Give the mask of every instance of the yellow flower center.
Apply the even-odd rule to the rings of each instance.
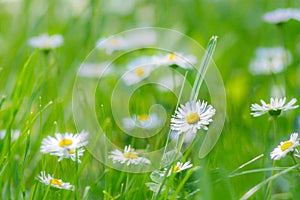
[[[145,70],[139,67],[138,66],[135,70],[136,75],[139,77],[143,76],[145,74]]]
[[[132,152],[125,152],[127,153],[123,153],[123,155],[125,158],[134,159],[138,158],[139,157]]]
[[[62,187],[62,182],[56,179],[51,179],[50,182],[52,185],[56,185],[57,186]]]
[[[74,154],[76,152],[73,150],[69,150],[70,155],[71,154]]]
[[[193,124],[199,121],[200,119],[200,115],[199,117],[198,113],[193,113],[189,114],[186,118],[186,119],[189,124]]]
[[[112,39],[108,42],[112,45],[116,45],[120,44],[120,41],[117,39]]]
[[[280,147],[282,151],[285,151],[290,148],[293,144],[291,141],[287,141],[283,143]]]
[[[174,166],[173,169],[174,172],[176,172],[180,170],[181,168],[178,166]]]
[[[140,115],[137,117],[138,121],[145,121],[149,119],[149,116],[145,114],[141,115]]]
[[[72,143],[72,140],[68,139],[62,139],[59,143],[58,145],[61,147],[65,146],[69,146],[72,145],[73,141]]]
[[[168,58],[171,62],[173,59],[177,57],[178,56],[174,54],[170,54]]]

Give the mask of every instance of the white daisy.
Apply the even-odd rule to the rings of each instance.
[[[104,7],[103,11],[109,14],[113,14],[126,15],[130,14],[135,7],[137,2],[136,0],[130,0],[126,1],[126,5],[122,0],[111,0],[109,1],[104,1],[103,3],[103,7]]]
[[[285,105],[286,99],[286,97],[282,98],[274,98],[272,97],[269,104],[268,105],[265,101],[261,100],[262,105],[258,105],[257,103],[251,105],[251,109],[252,113],[250,114],[254,117],[257,117],[262,115],[268,112],[271,116],[277,116],[281,114],[281,111],[284,111],[293,109],[298,108],[298,105],[293,105],[295,104],[297,100],[294,98]]]
[[[107,54],[111,54],[115,51],[120,50],[126,50],[134,48],[138,48],[148,46],[154,44],[156,41],[156,33],[152,31],[145,30],[139,29],[141,30],[135,30],[137,31],[127,33],[127,35],[123,36],[114,36],[107,38],[101,38],[97,41],[96,46],[97,49],[101,49],[106,50]]]
[[[281,158],[286,156],[286,154],[290,152],[296,150],[294,151],[298,152],[298,150],[294,148],[298,146],[299,146],[299,142],[298,133],[292,133],[289,140],[287,141],[281,142],[270,154],[271,159],[277,160],[281,159]]]
[[[175,113],[175,114],[171,119],[171,130],[176,131],[178,135],[182,133],[184,133],[189,137],[197,132],[197,130],[202,128],[202,129],[206,130],[208,129],[208,125],[213,121],[212,118],[215,114],[216,110],[210,105],[207,104],[207,102],[198,100],[199,101],[190,101],[185,104],[186,105],[181,105]]]
[[[138,126],[139,127],[149,130],[159,126],[161,124],[161,120],[157,114],[155,113],[151,113],[153,114],[147,115],[148,114],[135,115],[134,114],[132,118],[124,118],[123,120],[123,124],[124,128],[131,130]]]
[[[189,162],[191,161],[189,161],[184,163],[178,162],[177,162],[175,166],[172,166],[170,170],[169,170],[167,174],[166,171],[167,171],[166,167],[164,171],[160,172],[160,176],[165,176],[166,173],[167,175],[168,178],[172,173],[178,173],[184,170],[191,168],[194,165]]]
[[[20,130],[11,130],[11,141],[13,142],[17,140],[19,138],[20,134]],[[6,134],[7,131],[5,130],[0,130],[0,140],[3,140],[5,138]]]
[[[191,55],[185,55],[178,53],[172,53],[162,56],[154,56],[153,58],[154,62],[158,65],[176,65],[185,69],[191,69],[193,68],[193,64],[196,64],[197,61],[195,56]]]
[[[76,161],[76,152],[77,150],[78,160],[79,164],[80,162],[79,157],[83,155],[84,149],[80,147],[86,146],[88,143],[88,133],[83,131],[82,132],[74,135],[74,134],[67,133],[63,134],[57,133],[56,132],[55,137],[48,136],[48,137],[43,139],[41,149],[40,151],[43,153],[50,153],[50,155],[58,156],[59,157],[58,161],[60,161],[64,158],[70,158],[74,161]]]
[[[286,50],[282,47],[276,47],[268,48],[264,47],[260,47],[256,49],[255,53],[255,57],[251,62],[249,66],[249,70],[252,74],[256,75],[261,74],[266,74],[279,73],[283,71],[286,67],[288,65],[291,63],[291,56],[290,52]]]
[[[101,49],[102,49],[106,50],[107,54],[112,54],[114,51],[119,50],[125,50],[129,48],[130,44],[123,37],[117,36],[118,37],[105,38],[101,38],[97,41],[96,46],[96,48]]]
[[[110,63],[106,62],[102,63],[85,63],[81,64],[80,68],[78,70],[77,74],[82,77],[93,78],[98,78],[109,73],[111,70],[111,68]]]
[[[161,87],[158,87],[159,90],[164,91],[172,91],[183,84],[184,78],[182,75],[174,74],[175,75],[170,74],[166,74],[161,78],[158,80],[157,79],[157,84],[161,85]]]
[[[299,21],[300,21],[300,9],[290,8],[281,8],[264,14],[262,18],[263,18],[263,20],[269,23],[276,24],[283,23],[288,21],[292,19]]]
[[[52,176],[49,174],[47,174],[47,177],[45,171],[42,171],[38,177],[37,177],[40,182],[46,184],[44,185],[49,185],[56,188],[60,189],[71,190],[73,191],[75,188],[76,187],[72,185],[68,182],[64,182],[60,179],[56,179]]]
[[[134,165],[145,164],[149,164],[151,163],[150,160],[147,159],[143,157],[139,157],[137,152],[135,152],[133,148],[130,147],[130,144],[129,146],[125,146],[124,151],[124,152],[121,151],[117,149],[112,151],[110,154],[112,154],[108,157],[111,158],[113,162],[114,163],[118,162],[122,164],[126,164],[127,166],[132,164]]]
[[[150,76],[151,72],[155,69],[155,66],[151,64],[145,64],[143,65],[137,66],[133,68],[129,69],[128,70],[122,77],[123,81],[127,84],[125,85],[132,85],[140,82],[146,78]]]
[[[28,42],[30,46],[43,50],[48,51],[52,49],[54,49],[58,47],[62,46],[63,42],[63,38],[60,34],[49,36],[46,33],[39,36],[30,38]]]

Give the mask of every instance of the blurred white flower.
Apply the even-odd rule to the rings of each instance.
[[[133,117],[131,118],[124,118],[122,122],[123,122],[123,124],[124,128],[129,129],[133,129],[136,127],[141,127],[141,128],[149,130],[157,127],[161,124],[162,120],[156,113],[152,113],[154,114],[146,115],[148,114],[137,115],[133,115]]]
[[[265,13],[262,18],[263,18],[263,20],[269,23],[276,24],[286,22],[292,19],[299,21],[300,21],[300,9],[290,8],[281,8],[270,12]]]
[[[212,118],[215,114],[216,110],[210,105],[207,104],[207,102],[198,100],[199,101],[190,101],[185,104],[186,105],[181,105],[175,113],[175,114],[171,119],[171,130],[178,134],[178,135],[184,133],[187,138],[186,141],[194,135],[195,135],[198,129],[201,129],[208,130],[208,125],[213,121]]]
[[[281,159],[281,158],[286,156],[286,154],[290,152],[296,150],[294,151],[298,152],[298,150],[294,148],[298,146],[299,146],[299,142],[298,133],[292,133],[289,140],[287,141],[281,142],[270,154],[271,159],[277,160]]]
[[[78,70],[77,74],[79,75],[77,76],[92,78],[98,78],[102,76],[107,75],[111,70],[111,68],[110,63],[106,62],[102,63],[82,63],[82,64]]]
[[[106,50],[107,54],[110,54],[118,50],[127,50],[137,48],[145,47],[151,45],[153,45],[156,41],[156,33],[152,31],[149,31],[141,29],[134,32],[130,32],[128,33],[124,36],[114,36],[107,38],[100,38],[96,43],[96,48]]]
[[[282,98],[274,98],[272,97],[269,104],[268,105],[265,101],[261,100],[262,105],[261,106],[256,103],[251,105],[251,114],[253,117],[257,117],[262,115],[268,112],[271,116],[277,116],[281,114],[281,111],[284,111],[293,109],[298,108],[298,105],[293,105],[298,101],[294,98],[285,105],[286,99],[286,97]]]
[[[20,130],[11,130],[11,141],[13,142],[17,140],[19,138],[20,134]],[[0,140],[3,140],[5,138],[6,134],[7,131],[5,130],[0,130]]]
[[[78,160],[79,164],[81,162],[79,158],[79,157],[83,155],[84,149],[80,147],[86,146],[88,143],[88,133],[83,131],[81,133],[75,134],[67,133],[63,134],[57,133],[56,132],[55,137],[48,136],[48,137],[43,139],[40,152],[45,153],[50,153],[50,155],[57,156],[59,157],[58,161],[60,161],[64,158],[70,158],[74,161],[76,161],[76,152],[77,150]]]
[[[130,147],[130,144],[129,146],[125,146],[124,151],[124,152],[121,151],[117,149],[112,151],[110,154],[109,158],[111,158],[113,162],[114,163],[118,162],[119,163],[129,165],[134,164],[132,165],[147,164],[151,164],[150,160],[147,159],[143,157],[139,157],[137,152],[135,152],[133,148]]]
[[[28,42],[31,47],[32,45],[32,47],[47,51],[62,46],[63,42],[63,38],[62,36],[57,34],[58,35],[47,36],[49,35],[45,33],[39,36],[30,38]]]
[[[130,46],[129,42],[125,39],[122,37],[118,36],[116,37],[106,38],[102,38],[98,40],[96,44],[96,48],[101,49],[102,49],[106,50],[107,54],[110,54],[117,50],[125,50],[129,48]]]
[[[165,75],[161,78],[158,81],[157,79],[157,84],[161,86],[161,87],[158,88],[162,91],[166,91],[168,90],[172,91],[179,86],[182,86],[184,80],[184,76],[176,74],[172,74],[174,75]]]
[[[184,170],[191,168],[194,165],[189,162],[191,161],[189,161],[184,163],[178,162],[177,162],[175,166],[172,166],[170,170],[169,169],[168,173],[166,167],[165,170],[161,172],[160,171],[160,176],[165,176],[166,174],[168,178],[171,174],[176,173],[178,173]]]
[[[281,85],[272,85],[271,87],[271,91],[270,93],[272,97],[276,97],[280,98],[286,96],[285,94],[285,90],[283,86]]]
[[[193,133],[187,134],[185,132],[184,137],[184,138],[183,142],[186,143],[191,143],[194,139],[196,136],[197,135]],[[171,130],[170,137],[171,140],[174,141],[178,142],[179,138],[181,134],[179,134],[179,131]]]
[[[278,47],[268,48],[260,47],[256,49],[255,54],[256,57],[251,62],[249,66],[249,71],[253,74],[255,75],[260,74],[269,74],[282,72],[285,68],[285,67],[291,63],[291,56],[290,52],[286,50],[282,47]]]
[[[52,176],[49,174],[46,175],[45,171],[41,171],[39,176],[37,176],[37,178],[40,182],[46,184],[44,185],[49,185],[56,188],[60,189],[71,190],[73,191],[75,188],[76,187],[72,185],[68,182],[64,182],[60,179],[56,179]]]
[[[122,15],[126,15],[132,13],[132,12],[135,7],[137,1],[135,0],[126,0],[126,3],[123,2],[125,1],[119,0],[108,0],[110,1],[105,1],[102,3],[104,8],[104,12],[108,13],[112,13]]]
[[[151,57],[142,57],[133,61],[128,64],[127,69],[128,70],[122,77],[123,81],[128,85],[132,85],[141,82],[143,79],[147,78],[156,67],[152,62],[150,58]]]
[[[185,69],[192,69],[194,64],[196,64],[197,60],[195,56],[191,55],[185,55],[178,53],[171,53],[166,55],[160,56],[154,56],[153,58],[154,62],[158,65],[176,65]]]

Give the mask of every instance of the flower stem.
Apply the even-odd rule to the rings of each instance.
[[[268,194],[267,199],[270,200],[272,195],[273,187],[273,179],[271,180],[270,181],[268,189]],[[277,161],[273,160],[272,170],[271,177],[275,175],[275,169],[274,171],[275,166],[275,162]]]
[[[275,115],[273,118],[273,126],[274,130],[273,135],[274,142],[273,146],[275,146],[276,140],[277,123],[277,118]],[[269,184],[268,191],[267,189],[268,194],[267,198],[268,200],[271,199],[273,188],[273,179],[271,179]],[[274,171],[275,166],[275,162],[277,161],[273,160],[272,170],[271,177],[274,175],[275,175],[275,169]]]
[[[294,156],[295,155],[290,154],[295,165],[299,165],[298,164]],[[298,172],[300,172],[299,166],[297,169]]]

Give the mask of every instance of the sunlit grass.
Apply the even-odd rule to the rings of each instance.
[[[127,3],[119,1],[58,1],[17,0],[0,2],[0,130],[5,130],[5,137],[0,140],[0,177],[1,199],[187,199],[281,199],[298,199],[300,187],[299,158],[289,154],[274,163],[269,154],[283,141],[287,141],[291,133],[300,131],[299,108],[287,110],[274,119],[268,112],[256,118],[251,116],[251,104],[258,103],[262,99],[266,101],[275,95],[286,97],[288,101],[295,97],[298,101],[295,105],[299,104],[299,80],[300,43],[299,34],[300,22],[293,19],[280,25],[265,23],[262,18],[263,14],[278,8],[299,8],[298,1],[277,1],[270,2],[246,1],[242,4],[236,1],[152,1],[131,1]],[[212,35],[218,35],[218,45],[213,47],[202,67],[202,75],[207,71],[207,75],[203,82],[194,70],[187,70],[171,64],[168,69],[156,68],[144,80],[160,81],[168,72],[173,92],[155,84],[144,85],[133,91],[133,86],[127,85],[120,77],[130,61],[143,56],[167,55],[171,50],[142,49],[122,55],[123,50],[115,50],[120,57],[115,57],[104,50],[95,50],[96,42],[100,39],[132,28],[153,26],[173,29],[187,35],[205,47]],[[154,162],[158,169],[142,173],[132,173],[115,169],[110,158],[106,158],[111,165],[103,164],[90,148],[86,147],[80,162],[65,158],[58,162],[58,157],[40,152],[43,139],[56,133],[78,133],[83,131],[76,122],[76,110],[78,105],[74,103],[73,89],[77,80],[80,84],[78,93],[83,94],[95,86],[94,96],[81,100],[96,105],[84,107],[87,114],[90,108],[95,108],[95,117],[102,130],[98,135],[105,134],[109,140],[121,150],[127,145],[134,147],[139,156],[144,156]],[[163,148],[169,143],[170,121],[177,107],[190,99],[199,99],[207,101],[215,107],[217,115],[222,114],[226,117],[220,138],[210,128],[218,125],[216,119],[208,126],[208,132],[200,129],[191,145],[179,141],[165,160],[150,159],[146,153]],[[123,101],[128,100],[129,116],[148,114],[152,104],[161,104],[165,112],[157,108],[153,110],[165,115],[165,122],[158,134],[152,135],[150,130],[139,129],[131,135],[125,134],[111,107],[113,102],[116,110],[123,110]],[[284,69],[277,73],[251,74],[250,63],[256,58],[256,50],[260,47],[282,47],[288,50],[291,58],[288,62],[284,61]],[[79,77],[77,71],[83,62],[103,59],[112,61],[111,70],[100,81],[95,78]],[[219,99],[213,100],[210,89],[215,77],[212,65],[205,65],[211,55],[219,71],[226,90],[226,110],[219,111]],[[29,45],[28,40],[43,33],[60,34],[64,37],[63,45],[54,49],[40,50]],[[43,171],[75,186],[74,191],[55,188],[39,181],[37,177]],[[178,161],[183,163],[188,161],[192,163],[192,167],[166,176]],[[197,52],[197,48],[181,41],[179,45],[184,53],[188,48],[187,55]],[[108,153],[112,150],[105,146],[99,145],[96,152]],[[92,116],[80,116],[83,124],[91,122]],[[122,92],[114,96],[114,88],[119,84]],[[172,46],[174,37],[160,43]],[[196,55],[198,67],[205,55]],[[89,142],[92,146],[97,139],[90,134]],[[152,136],[144,138],[134,137],[139,134]],[[16,140],[13,134],[18,129],[20,133]],[[140,70],[137,76],[143,76],[145,72]],[[160,176],[156,171],[165,172],[164,176]],[[192,86],[196,79],[200,85]],[[179,83],[175,76],[181,76]],[[182,88],[182,80],[185,84]]]

